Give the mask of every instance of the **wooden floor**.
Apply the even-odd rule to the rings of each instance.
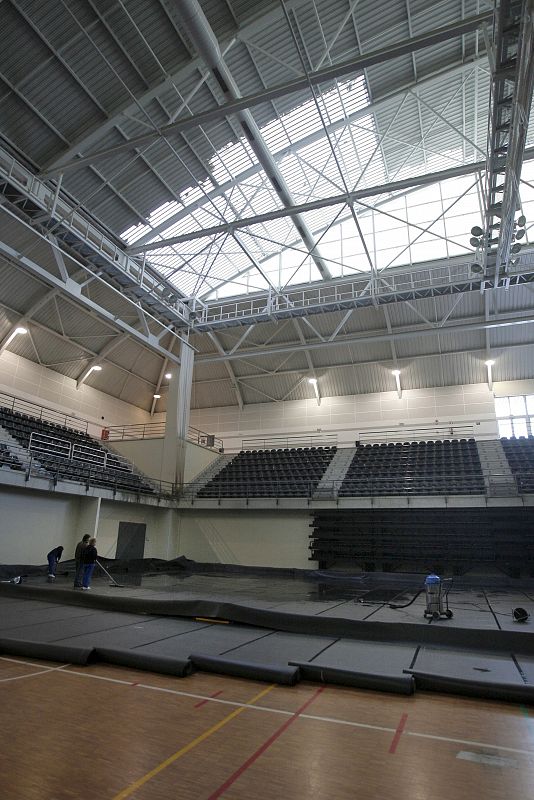
[[[407,697],[302,683],[290,688],[201,673],[182,679],[102,665],[81,668],[20,659],[0,658],[0,797],[4,800],[117,800],[131,797],[137,800],[286,800],[476,800],[530,800],[534,795],[534,708],[434,694]]]

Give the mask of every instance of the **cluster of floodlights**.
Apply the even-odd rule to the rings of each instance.
[[[470,244],[477,249],[482,249],[486,244],[489,248],[498,244],[499,238],[491,238],[491,232],[487,238],[483,229],[479,225],[474,225],[471,230]],[[520,240],[526,235],[526,219],[524,215],[520,215],[514,223],[514,230],[512,236],[512,242],[510,251],[513,256],[517,256],[522,247]],[[490,226],[490,231],[498,231],[501,223],[497,222]],[[473,264],[471,270],[481,272],[483,267],[479,264]],[[511,259],[511,265],[517,263],[516,259]]]

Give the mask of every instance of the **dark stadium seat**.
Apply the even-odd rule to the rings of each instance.
[[[85,433],[5,408],[0,408],[0,425],[25,448],[29,448],[32,434],[39,434],[41,438],[38,447],[30,452],[55,481],[69,480],[110,489],[130,491],[141,493],[153,493],[154,489],[142,476],[134,472],[130,464],[107,450],[95,439]],[[22,464],[18,468],[23,469]]]
[[[336,452],[337,447],[290,448],[253,451],[242,451],[198,492],[197,497],[309,497],[315,490]]]
[[[453,494],[481,494],[486,490],[475,440],[458,440],[430,441],[358,445],[339,492],[339,496],[402,495],[422,494],[426,495]]]

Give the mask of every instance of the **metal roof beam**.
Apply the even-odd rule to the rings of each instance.
[[[485,168],[485,162],[476,162],[418,176],[390,182],[367,188],[316,200],[286,208],[279,209],[234,221],[150,243],[142,245],[134,245],[125,251],[131,255],[160,249],[175,244],[225,233],[231,233],[239,229],[286,217],[294,213],[303,213],[337,205],[350,204],[366,197],[370,197],[386,193],[391,193],[408,188],[426,185],[456,177],[468,175],[481,171]],[[534,158],[534,148],[530,148],[525,154],[526,158]]]
[[[450,78],[458,74],[480,67],[482,63],[486,63],[488,59],[484,56],[470,61],[455,64],[451,67],[433,72],[415,83],[411,83],[375,98],[371,103],[341,119],[327,125],[327,133],[333,133],[360,119],[376,112],[391,102],[403,97],[413,89],[420,89],[446,77]],[[152,239],[154,235],[160,233],[204,206],[206,199],[200,199],[181,209],[153,228],[137,240],[138,246]],[[262,170],[261,165],[255,164],[234,177],[231,181],[223,183],[207,194],[207,199],[212,200],[223,195],[241,182],[251,178]],[[287,154],[298,153],[300,149],[306,148],[322,138],[324,134],[323,130],[318,130],[303,137],[291,145],[273,153],[273,157],[278,161],[282,160]]]
[[[161,346],[156,336],[151,333],[148,337],[134,328],[115,314],[100,305],[83,294],[80,285],[70,278],[66,281],[61,280],[19,251],[0,241],[0,253],[12,264],[26,270],[52,288],[56,288],[78,304],[95,313],[104,320],[123,331],[152,350],[178,364],[180,359]]]
[[[514,313],[508,314],[501,314],[499,318],[490,320],[480,319],[468,321],[461,321],[441,327],[423,327],[393,328],[391,332],[384,332],[373,334],[352,334],[348,336],[338,337],[333,341],[317,342],[295,343],[273,346],[266,349],[258,348],[233,354],[203,356],[197,359],[198,364],[218,363],[226,361],[277,355],[300,350],[319,350],[334,347],[349,346],[355,344],[363,345],[410,339],[414,338],[446,334],[460,334],[477,331],[483,331],[496,328],[530,324],[534,323],[534,311],[528,311],[523,314]]]
[[[181,0],[175,7],[197,51],[211,71],[218,84],[220,90],[225,99],[236,100],[241,97],[236,83],[222,56],[217,39],[197,0]],[[268,148],[258,126],[249,110],[243,109],[234,114],[241,132],[264,170],[280,200],[286,208],[294,204],[288,184]],[[316,244],[305,220],[299,214],[291,213],[291,218],[300,236],[316,265],[322,277],[327,279],[333,277],[317,249]]]
[[[159,131],[147,133],[137,137],[133,137],[129,142],[95,152],[85,157],[74,160],[70,160],[64,156],[56,160],[53,168],[47,170],[45,174],[64,172],[79,168],[116,152],[149,142],[156,138],[197,126],[213,120],[225,117],[286,95],[309,90],[309,84],[316,85],[362,71],[371,66],[391,60],[415,51],[426,48],[477,29],[493,18],[493,12],[485,12],[409,39],[378,49],[334,65],[322,68],[310,74],[267,89],[255,94],[236,99],[192,117],[180,118],[171,124],[161,127]],[[75,152],[82,148],[77,143]]]
[[[243,410],[244,404],[244,400],[236,376],[232,367],[228,360],[224,360],[224,365],[230,379],[232,387],[236,397],[240,410]],[[215,333],[210,331],[207,334],[214,344],[219,353],[223,356],[228,355],[222,346]]]

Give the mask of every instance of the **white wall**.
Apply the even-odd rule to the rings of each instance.
[[[63,559],[69,559],[73,557],[76,542],[81,538],[78,534],[79,498],[4,487],[0,487],[0,563],[46,565],[46,555],[52,548],[60,545],[64,547]]]
[[[145,523],[147,526],[145,544],[145,558],[151,557],[165,559],[173,558],[177,555],[175,551],[172,526],[173,526],[173,511],[169,509],[154,508],[135,504],[103,500],[101,504],[97,536],[97,548],[100,555],[111,558],[115,558],[119,523],[123,521]]]
[[[214,461],[219,457],[219,453],[197,445],[187,441],[186,451],[184,473],[184,482],[188,482],[192,481]]]
[[[76,389],[76,381],[5,350],[0,356],[0,391],[91,422],[90,434],[99,436],[102,427],[108,425],[143,423],[151,421],[149,413],[137,407],[112,397],[85,384]]]
[[[509,381],[495,382],[493,386],[494,395],[497,397],[534,394],[534,380],[519,380],[515,381]]]
[[[498,436],[493,395],[486,384],[468,384],[460,386],[405,390],[400,400],[395,392],[323,398],[319,407],[315,399],[248,405],[241,411],[236,407],[227,407],[191,410],[191,424],[205,432],[214,434],[223,439],[225,450],[239,449],[243,437],[285,435],[324,432],[337,432],[339,444],[352,444],[360,431],[394,428],[400,425],[407,426],[473,422],[478,420],[481,424],[475,429],[478,437]]]
[[[112,448],[129,460],[145,474],[159,481],[161,475],[163,452],[163,439],[154,439],[116,442],[111,443]],[[187,441],[185,459],[184,482],[190,482],[212,462],[219,457],[218,453]]]
[[[298,568],[314,568],[317,564],[308,560],[309,554],[310,514],[306,512],[246,511],[218,511],[176,512],[176,553],[197,561],[237,564],[241,565]]]

